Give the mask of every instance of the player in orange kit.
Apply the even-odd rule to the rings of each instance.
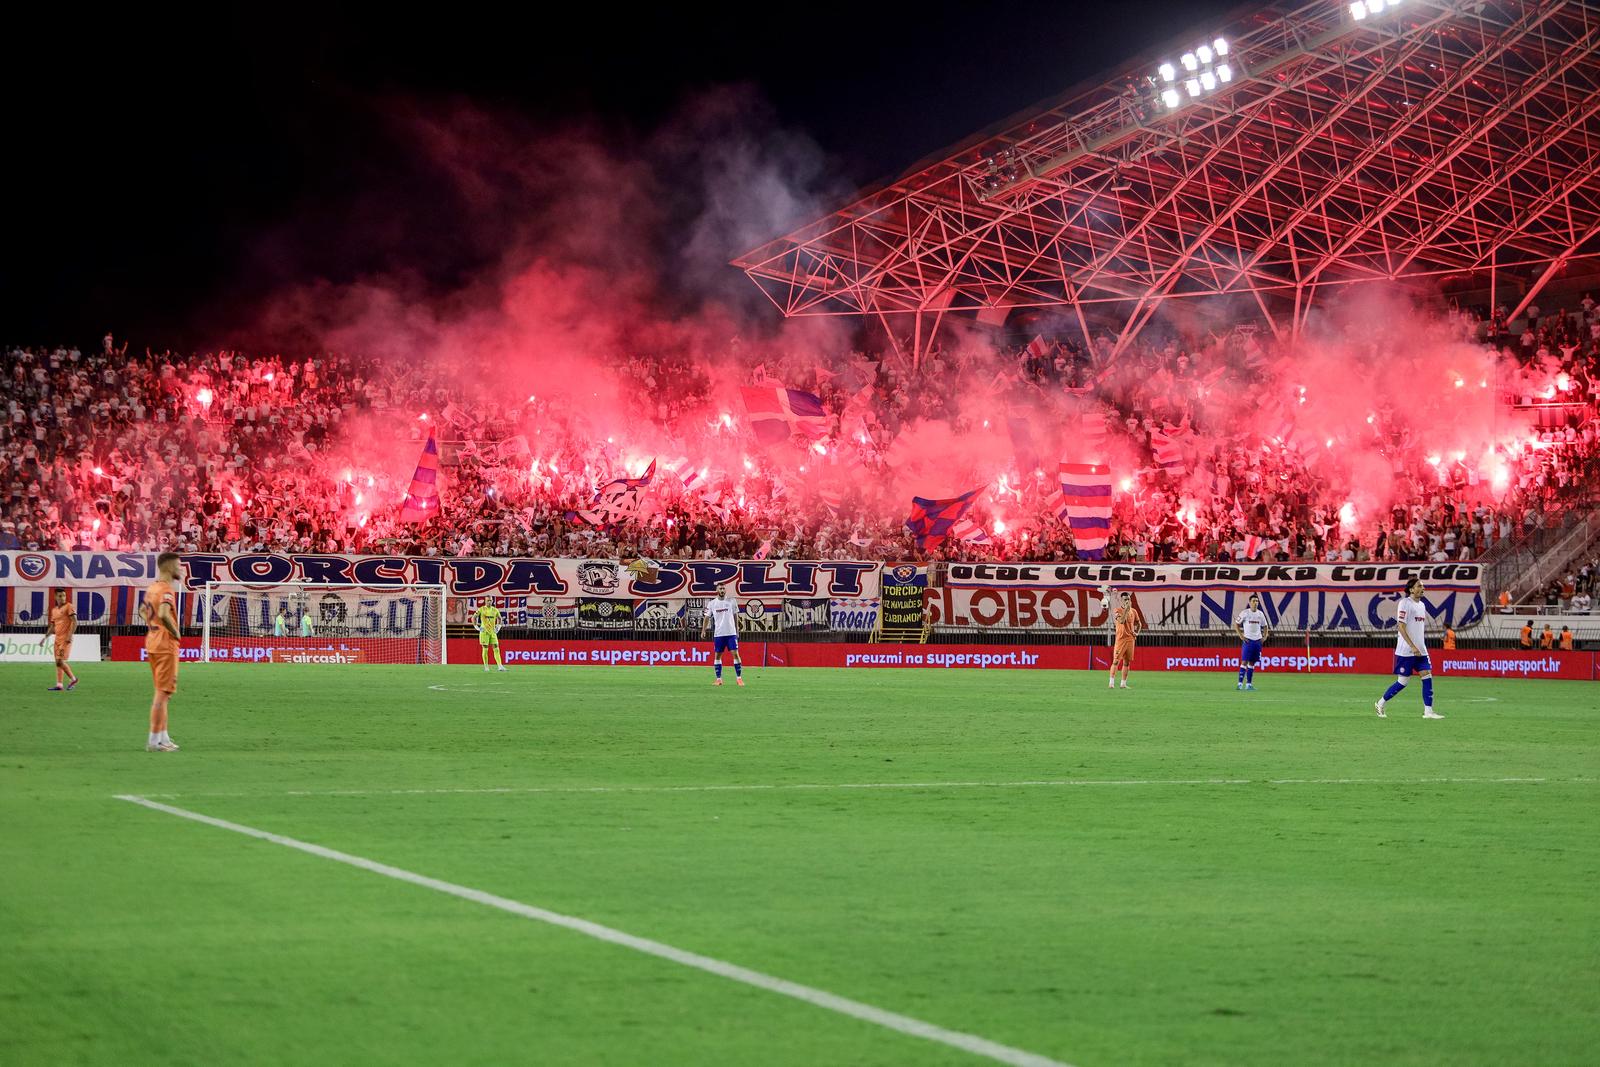
[[[150,712],[150,730],[147,751],[174,752],[180,747],[168,736],[168,706],[171,696],[176,690],[181,635],[178,621],[175,585],[179,577],[180,557],[168,551],[157,558],[158,578],[146,588],[139,611],[147,626],[145,646],[153,677],[154,691]]]
[[[53,639],[56,682],[48,691],[71,691],[79,682],[68,661],[76,628],[77,620],[68,590],[58,589],[55,594],[55,604],[50,608],[48,616],[48,627]]]
[[[1128,592],[1120,593],[1119,602],[1114,613],[1115,637],[1109,683],[1108,687],[1115,688],[1117,684],[1117,671],[1120,665],[1122,671],[1121,688],[1128,688],[1128,675],[1132,666],[1136,638],[1142,629],[1142,622]]]

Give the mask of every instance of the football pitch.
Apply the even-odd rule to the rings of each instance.
[[[1600,685],[1546,681],[1439,681],[1440,722],[1423,721],[1415,683],[1380,721],[1370,707],[1385,678],[1257,675],[1258,691],[1239,694],[1228,674],[1136,675],[1126,692],[1087,672],[748,671],[749,687],[713,689],[705,668],[582,668],[184,666],[171,717],[178,754],[144,752],[149,672],[138,664],[93,664],[75,693],[47,693],[49,666],[0,667],[0,1062],[20,1064],[950,1064],[1593,1064],[1600,1027]]]

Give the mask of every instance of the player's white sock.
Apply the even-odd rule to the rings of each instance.
[[[157,744],[160,740],[160,735],[155,732],[150,732],[148,738],[148,744]]]

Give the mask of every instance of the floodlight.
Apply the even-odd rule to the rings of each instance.
[[[1161,98],[1164,104],[1170,109],[1176,109],[1180,103],[1180,96],[1177,90],[1170,87],[1162,91]]]
[[[1367,14],[1367,7],[1364,0],[1354,0],[1348,8],[1353,19],[1359,21],[1365,18]]]
[[[1200,80],[1202,86],[1208,93],[1216,88],[1216,79],[1212,71],[1208,70],[1201,73]]]
[[[1385,6],[1384,0],[1366,0],[1367,6],[1369,13],[1374,14],[1380,13],[1384,10]]]
[[[1170,62],[1163,62],[1158,69],[1158,74],[1164,82],[1170,83],[1175,80],[1175,69]]]
[[[1226,56],[1229,52],[1229,45],[1226,39],[1220,37],[1215,39],[1212,46],[1215,52],[1219,56]]]
[[[1216,75],[1219,81],[1223,83],[1231,82],[1232,78],[1232,72],[1229,64],[1223,63],[1216,66]]]
[[[1213,57],[1212,49],[1207,45],[1203,44],[1196,49],[1196,55],[1200,63],[1205,64],[1210,64]]]
[[[1185,86],[1190,97],[1199,97],[1201,90],[1200,82],[1197,79],[1191,78],[1186,81]]]
[[[1184,69],[1191,72],[1197,70],[1198,64],[1196,57],[1193,53],[1185,53],[1181,58],[1181,63]]]

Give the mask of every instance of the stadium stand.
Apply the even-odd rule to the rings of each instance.
[[[743,471],[702,466],[701,460],[727,454],[740,426],[720,410],[709,370],[667,357],[625,359],[616,370],[638,410],[705,474],[696,485],[658,473],[659,511],[602,531],[573,518],[599,484],[623,471],[625,456],[593,431],[583,411],[557,397],[508,406],[492,387],[489,367],[438,376],[352,354],[300,358],[132,353],[108,340],[96,350],[11,348],[5,353],[8,415],[0,436],[0,548],[246,550],[270,545],[320,551],[396,551],[419,554],[750,556],[766,545],[774,558],[919,557],[904,527],[905,504],[842,478],[796,478],[792,455],[750,450]],[[1251,330],[1142,340],[1115,358],[1109,342],[1085,346],[1047,340],[936,351],[917,373],[882,355],[742,352],[747,380],[815,390],[827,412],[826,436],[807,458],[819,470],[881,472],[897,439],[935,423],[959,436],[979,417],[962,392],[983,381],[994,409],[1033,411],[1035,424],[1103,427],[1105,447],[1131,458],[1117,498],[1108,557],[1138,560],[1466,560],[1536,533],[1594,497],[1600,474],[1595,413],[1600,391],[1600,311],[1589,297],[1572,309],[1505,326],[1502,315],[1451,314],[1439,327],[1483,346],[1495,369],[1496,402],[1539,428],[1487,457],[1432,457],[1386,399],[1376,402],[1370,444],[1391,461],[1399,491],[1391,509],[1354,520],[1343,508],[1361,474],[1286,431],[1269,437],[1260,422],[1213,425],[1199,396],[1225,390],[1259,411],[1276,404],[1275,345]],[[998,502],[979,509],[978,540],[947,540],[932,555],[949,559],[1073,559],[1073,536],[1047,505],[1053,470],[1026,470],[1018,459],[995,499],[1007,502],[1010,523],[998,522]],[[399,522],[398,508],[415,449],[436,426],[447,471],[443,517],[424,526]],[[653,385],[673,380],[669,401]],[[1180,441],[1181,461],[1161,460]]]

